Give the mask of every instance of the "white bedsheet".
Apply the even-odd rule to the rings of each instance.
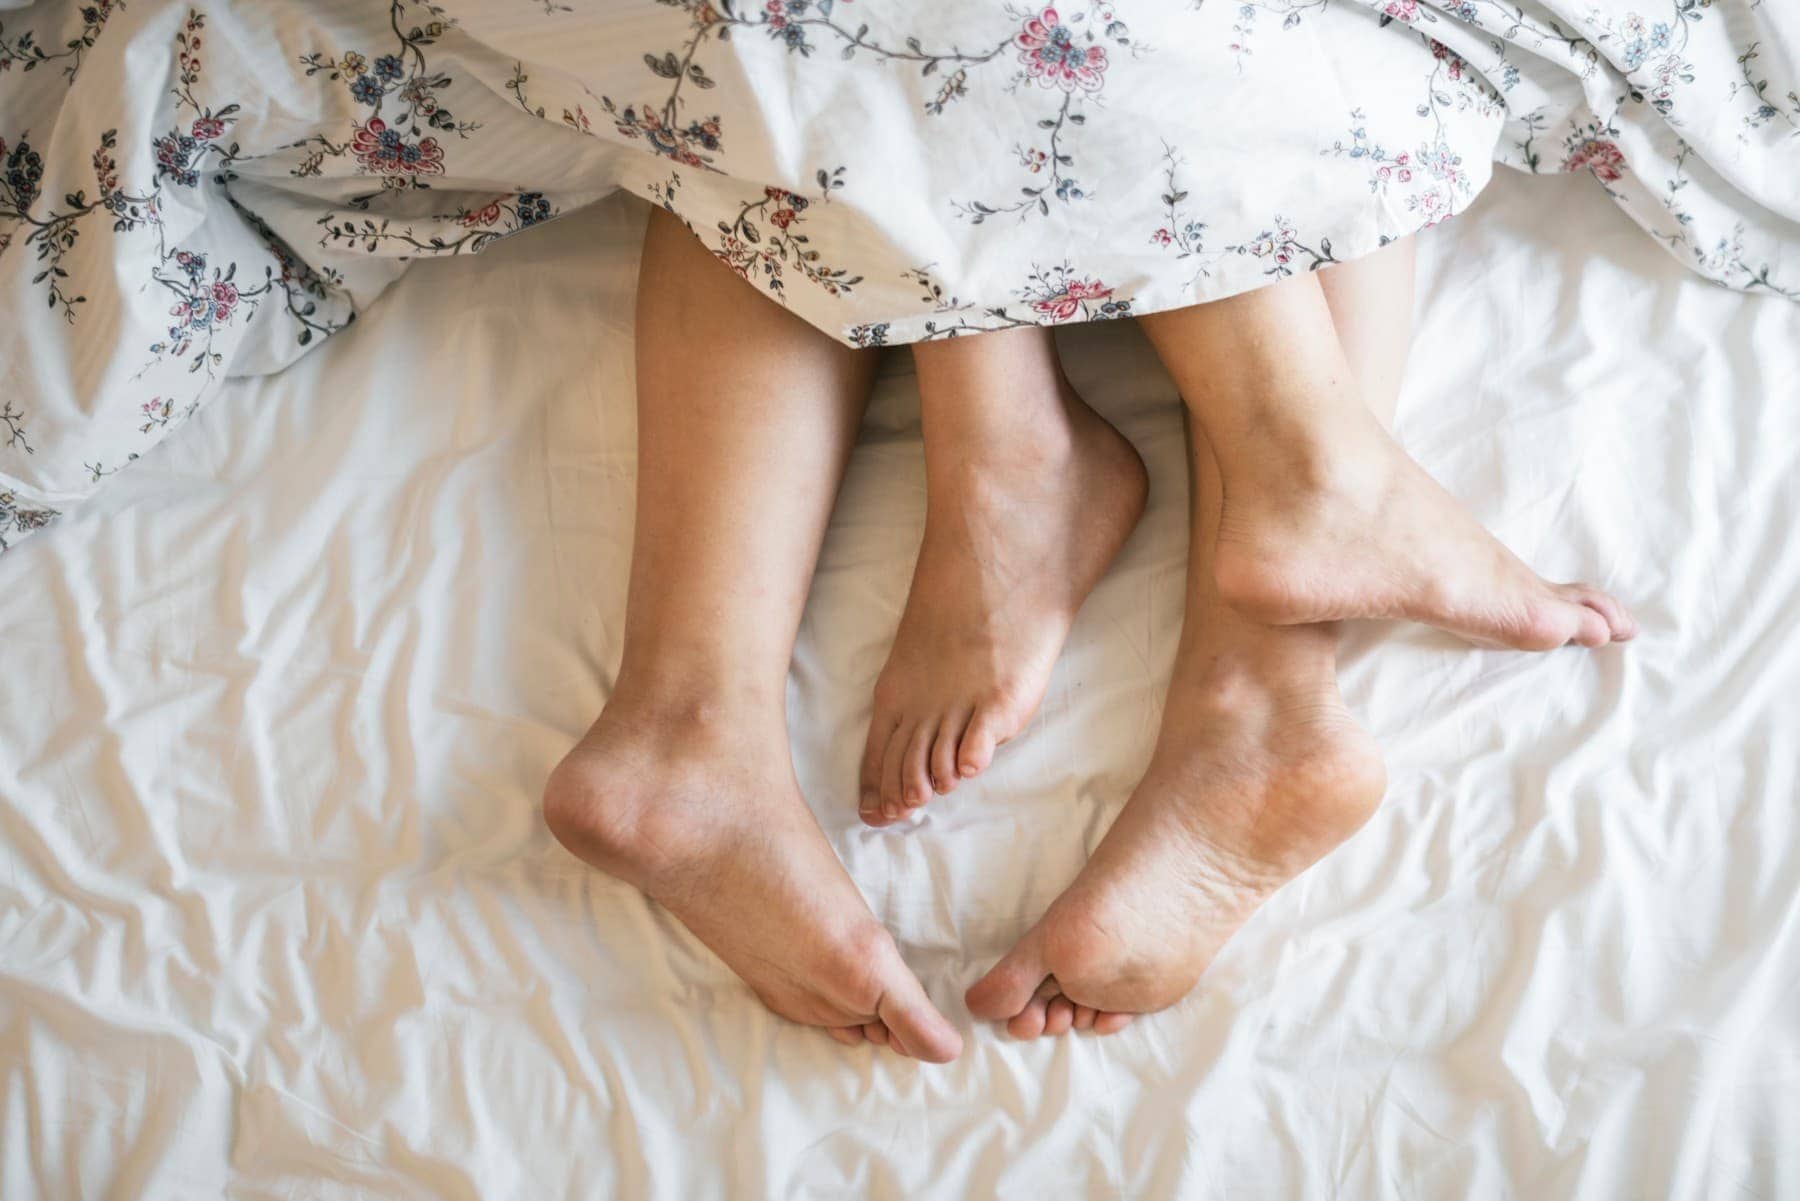
[[[1150,513],[1080,618],[1039,717],[987,775],[900,832],[862,829],[851,792],[869,691],[897,617],[924,511],[910,362],[892,356],[828,538],[790,683],[800,782],[856,880],[969,1043],[957,1064],[928,1067],[777,1021],[670,917],[562,852],[535,805],[542,777],[599,708],[618,656],[634,479],[630,306],[638,208],[617,200],[467,261],[422,263],[362,322],[278,378],[239,383],[93,502],[0,561],[0,1197],[11,1198],[703,1197],[1767,1197],[1800,1195],[1800,539],[1800,307],[1700,283],[1622,219],[1590,181],[1505,177],[1462,219],[1425,237],[1421,321],[1399,421],[1406,444],[1508,542],[1553,577],[1591,577],[1634,603],[1645,633],[1630,647],[1535,656],[1469,651],[1429,631],[1364,627],[1346,634],[1346,695],[1391,755],[1390,796],[1371,825],[1258,914],[1183,1005],[1116,1035],[1018,1043],[970,1020],[959,995],[1068,881],[1147,762],[1180,617],[1186,488],[1178,401],[1135,331],[1122,324],[1065,331],[1070,374],[1143,450],[1154,481]]]

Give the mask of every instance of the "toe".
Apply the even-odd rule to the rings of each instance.
[[[1575,597],[1580,603],[1597,612],[1606,620],[1611,641],[1623,641],[1631,639],[1637,632],[1636,622],[1624,605],[1608,593],[1589,585],[1575,585]]]
[[[862,1028],[858,1026],[849,1026],[847,1027],[836,1027],[827,1029],[828,1035],[836,1041],[847,1046],[856,1046],[861,1044],[865,1037]]]
[[[1611,639],[1611,632],[1606,617],[1598,611],[1584,604],[1578,603],[1574,605],[1576,612],[1576,626],[1571,641],[1585,648],[1595,648],[1606,645]]]
[[[903,722],[890,739],[884,752],[879,778],[880,814],[889,823],[904,815],[903,794],[901,779],[903,761],[914,732],[914,725]]]
[[[967,722],[967,713],[954,713],[940,725],[933,746],[930,759],[930,773],[935,791],[941,795],[950,792],[958,783],[957,753]]]
[[[859,814],[865,822],[872,825],[884,824],[880,809],[880,771],[888,744],[897,731],[898,719],[884,714],[878,710],[869,730],[859,771]]]
[[[871,1021],[861,1026],[861,1033],[870,1042],[884,1046],[889,1044],[889,1032],[886,1026],[880,1021]]]
[[[959,774],[964,778],[971,777],[988,768],[993,755],[1003,736],[1003,716],[996,706],[987,705],[977,708],[962,738],[957,758]]]
[[[965,999],[971,1013],[980,1018],[992,1021],[1006,1020],[1020,1014],[1038,991],[1049,973],[1033,930],[1029,933],[988,972],[967,991]]]
[[[1073,1028],[1079,1030],[1087,1030],[1092,1028],[1098,1015],[1095,1010],[1087,1006],[1076,1005],[1073,1018]]]
[[[1094,1031],[1099,1034],[1110,1034],[1115,1033],[1129,1025],[1134,1019],[1136,1015],[1130,1013],[1110,1012],[1100,1012],[1096,1017],[1094,1024]]]
[[[877,1006],[879,1020],[900,1044],[903,1053],[928,1062],[943,1063],[955,1059],[962,1049],[962,1038],[955,1028],[932,1003],[919,981],[895,953],[895,967],[887,975],[887,986]]]
[[[1058,996],[1048,1002],[1043,1033],[1050,1036],[1060,1036],[1072,1029],[1075,1013],[1074,1003],[1064,996]]]
[[[901,765],[901,803],[908,809],[915,809],[925,804],[934,791],[930,775],[930,753],[937,730],[936,722],[923,721],[915,730],[904,753]]]
[[[1029,1001],[1024,1009],[1007,1021],[1006,1028],[1009,1034],[1016,1039],[1027,1040],[1034,1039],[1045,1033],[1048,999],[1035,997]]]

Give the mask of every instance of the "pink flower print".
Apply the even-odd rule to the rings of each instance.
[[[1106,51],[1098,45],[1076,46],[1071,30],[1062,23],[1055,7],[1047,7],[1037,16],[1028,18],[1015,40],[1026,74],[1045,87],[1058,87],[1071,95],[1077,90],[1092,94],[1100,91],[1107,62]]]
[[[225,126],[223,121],[215,117],[205,116],[194,120],[191,129],[191,135],[198,141],[210,141],[220,136],[224,131]]]
[[[211,294],[215,322],[222,323],[228,321],[239,299],[238,291],[232,282],[222,281],[212,285]]]
[[[366,124],[357,125],[349,147],[364,170],[392,177],[443,174],[443,149],[434,138],[426,137],[415,143],[408,142],[397,130],[389,129],[381,118],[371,117]]]
[[[1461,80],[1464,60],[1442,43],[1431,38],[1430,45],[1434,58],[1447,63],[1447,75],[1453,81]]]
[[[1564,172],[1571,172],[1587,169],[1603,182],[1612,183],[1622,178],[1626,167],[1626,162],[1622,151],[1611,141],[1591,137],[1575,147],[1561,167]]]
[[[1388,0],[1381,11],[1389,18],[1405,23],[1412,23],[1416,20],[1418,12],[1417,0]]]

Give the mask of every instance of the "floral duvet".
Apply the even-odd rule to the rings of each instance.
[[[1587,172],[1652,237],[1715,282],[1800,297],[1800,10],[1784,0],[1069,0],[1048,5],[935,0],[60,0],[26,5],[0,0],[0,549],[52,521],[190,417],[223,378],[279,370],[351,322],[417,257],[466,254],[624,188],[672,211],[741,276],[836,338],[871,347],[1015,326],[1116,318],[1212,299],[1362,255],[1464,210],[1499,163],[1532,172]]]

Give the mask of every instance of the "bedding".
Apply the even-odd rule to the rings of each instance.
[[[183,423],[226,377],[279,370],[342,328],[417,258],[465,255],[623,188],[678,213],[722,259],[815,325],[857,345],[898,343],[982,329],[1105,319],[1207,300],[1368,252],[1465,209],[1498,163],[1589,175],[1647,230],[1704,275],[1732,286],[1800,296],[1800,19],[1790,4],[1696,0],[1215,0],[1191,4],[1074,0],[1040,6],[859,0],[646,0],[602,5],[545,0],[287,0],[264,4],[7,2],[0,25],[0,547],[47,525]]]
[[[421,262],[357,323],[282,374],[223,381],[216,401],[48,535],[24,540],[0,565],[0,1196],[11,1198],[804,1198],[1781,1197],[1799,1195],[1800,764],[1800,470],[1791,381],[1800,375],[1800,306],[1707,285],[1628,226],[1591,183],[1500,175],[1464,217],[1422,235],[1419,327],[1398,416],[1401,440],[1508,543],[1552,576],[1592,578],[1632,603],[1645,632],[1630,646],[1536,656],[1469,650],[1422,628],[1352,627],[1345,633],[1345,694],[1390,756],[1390,795],[1368,828],[1259,911],[1186,1001],[1117,1035],[1017,1043],[968,1017],[959,995],[1064,887],[1137,780],[1151,750],[1181,611],[1187,512],[1180,402],[1130,323],[1085,324],[1058,333],[1073,382],[1141,448],[1153,478],[1147,517],[1080,616],[1038,718],[987,772],[907,829],[871,831],[855,815],[856,752],[925,516],[916,395],[905,354],[890,354],[827,539],[789,686],[799,781],[835,847],[968,1047],[956,1064],[928,1067],[778,1021],[674,921],[556,846],[535,807],[542,779],[602,704],[617,667],[633,503],[632,296],[642,204],[619,196],[462,261]]]

